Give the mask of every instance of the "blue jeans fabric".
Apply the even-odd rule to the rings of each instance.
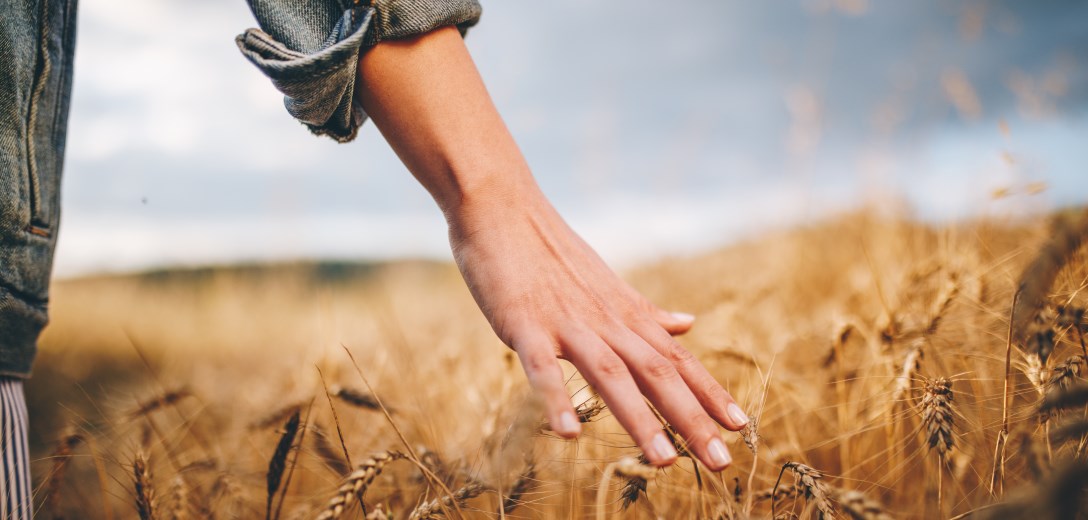
[[[50,277],[60,215],[59,194],[70,100],[77,0],[0,0],[0,227],[0,376],[24,378],[30,374],[38,336],[47,321]],[[353,98],[359,54],[381,41],[410,37],[442,26],[455,25],[463,32],[477,21],[482,11],[477,0],[248,0],[261,29],[250,29],[235,39],[241,51],[284,94],[287,111],[314,132],[343,142],[353,139],[366,116]]]

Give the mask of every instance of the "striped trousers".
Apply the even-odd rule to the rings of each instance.
[[[30,476],[28,454],[27,431],[28,420],[22,380],[18,379],[0,377],[0,467],[0,520],[26,520],[32,518]]]

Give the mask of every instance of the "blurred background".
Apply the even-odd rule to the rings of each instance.
[[[897,518],[943,518],[991,503],[989,473],[1006,386],[1006,322],[1020,272],[1050,233],[1047,221],[1062,208],[1088,204],[1088,1],[483,0],[484,16],[466,41],[500,109],[551,200],[569,220],[635,288],[664,308],[698,315],[698,325],[681,340],[759,421],[760,473],[740,437],[729,437],[739,468],[749,467],[748,493],[777,486],[782,460],[803,460],[846,488],[858,489],[887,504]],[[114,518],[132,511],[136,453],[147,454],[166,504],[185,513],[184,487],[203,510],[258,519],[265,509],[271,453],[286,415],[314,402],[305,431],[319,426],[356,455],[400,446],[397,435],[371,409],[345,408],[344,392],[372,387],[394,410],[406,439],[484,477],[480,482],[511,482],[520,469],[504,466],[514,412],[536,421],[517,358],[494,336],[449,258],[445,224],[427,193],[415,182],[370,123],[347,145],[313,136],[285,112],[281,95],[240,55],[233,38],[255,25],[244,0],[82,0],[55,282],[51,285],[49,323],[28,386],[33,472],[47,491],[37,495],[43,517]],[[521,510],[538,518],[574,518],[578,506],[595,503],[602,462],[633,454],[623,430],[604,413],[576,445],[533,436],[540,483]],[[947,514],[938,514],[942,463],[924,450],[899,367],[919,367],[921,333],[932,344],[919,377],[953,377],[963,420],[956,418],[956,473],[945,478]],[[313,518],[339,484],[345,462],[315,428],[297,452],[285,516]],[[405,513],[429,495],[421,480],[394,467],[368,497]],[[677,518],[692,509],[697,478],[688,469],[650,484],[650,497]],[[1086,264],[1082,256],[1053,287],[1062,304],[1085,308]],[[1034,418],[1039,392],[1021,378],[1013,411],[1039,438],[1037,446],[1052,446]],[[565,363],[570,390],[580,404],[589,403],[585,382]],[[1010,497],[1013,484],[1030,479],[1029,465],[1010,461]],[[1063,331],[1052,359],[1082,352]],[[1010,453],[1033,453],[1028,444],[1011,444]]]
[[[547,193],[566,216],[609,261],[621,265],[714,248],[765,231],[867,206],[889,207],[932,222],[1041,211],[1088,201],[1088,69],[1088,1],[875,1],[857,0],[764,1],[676,0],[671,2],[559,0],[547,3],[484,1],[485,15],[466,40],[494,97]],[[255,24],[243,0],[149,1],[89,0],[82,2],[65,182],[63,225],[55,267],[58,276],[228,262],[315,259],[449,258],[441,215],[370,124],[348,146],[312,136],[284,112],[281,95],[238,53],[232,37]]]

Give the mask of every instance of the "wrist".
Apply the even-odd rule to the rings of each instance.
[[[462,175],[453,175],[453,181],[444,191],[435,194],[435,199],[443,213],[451,229],[469,227],[474,227],[478,224],[494,224],[517,214],[547,206],[547,202],[527,167],[503,170],[478,169]]]

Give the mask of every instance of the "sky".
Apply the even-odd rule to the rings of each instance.
[[[497,104],[545,191],[570,222],[610,262],[620,266],[720,247],[730,242],[867,206],[892,207],[938,224],[978,216],[1011,216],[1088,202],[1088,1],[794,0],[552,1],[482,0],[485,15],[465,40]],[[342,145],[312,135],[284,111],[281,94],[237,51],[233,36],[256,24],[243,0],[86,0],[81,3],[56,271],[59,276],[217,263],[314,259],[450,258],[441,214],[369,123],[354,142]]]

